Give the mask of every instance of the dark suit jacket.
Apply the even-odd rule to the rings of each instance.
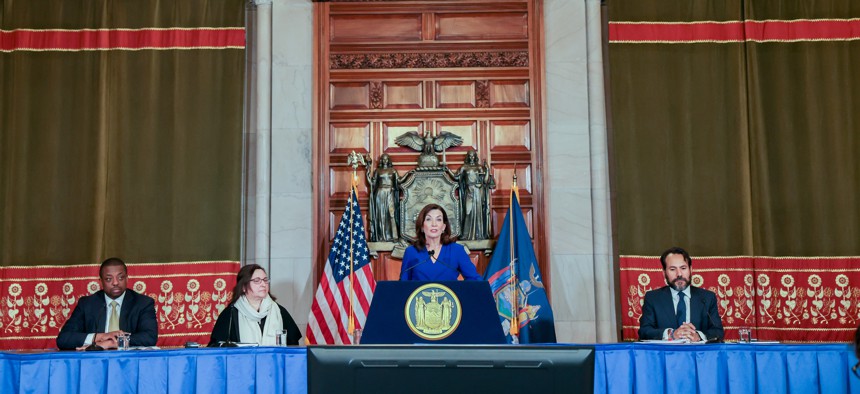
[[[81,298],[68,321],[63,326],[57,339],[57,346],[61,349],[73,349],[82,346],[88,334],[101,333],[105,332],[106,320],[106,311],[105,294],[101,290],[91,295]],[[158,331],[158,326],[153,299],[145,295],[141,295],[127,288],[120,312],[120,329],[131,334],[130,341],[130,346],[156,346]]]
[[[645,294],[645,298],[640,319],[639,338],[643,340],[648,339],[662,339],[663,332],[668,328],[675,328],[677,324],[671,290],[667,285],[662,288],[650,291]],[[724,333],[723,328],[717,307],[717,299],[715,294],[710,291],[690,286],[690,322],[695,326],[697,330],[703,332],[709,340],[715,338],[723,339]]]
[[[213,328],[213,331],[210,337],[209,347],[218,347],[220,341],[240,342],[239,333],[239,329],[238,310],[231,304],[221,312]],[[278,304],[283,323],[283,329],[288,330],[287,345],[298,345],[298,341],[302,336],[301,332],[288,311],[282,306]]]

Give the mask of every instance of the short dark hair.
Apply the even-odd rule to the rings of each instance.
[[[691,268],[692,264],[692,261],[690,256],[687,251],[682,248],[678,247],[672,247],[663,252],[660,258],[661,264],[664,272],[666,268],[666,258],[671,254],[679,254],[683,255],[685,260]]]
[[[234,287],[232,297],[230,303],[231,304],[235,303],[245,292],[245,290],[251,281],[254,272],[259,269],[266,273],[266,270],[261,266],[257,264],[249,264],[242,267],[237,273],[236,284]],[[277,299],[269,293],[270,297],[274,300]]]
[[[127,267],[125,263],[119,258],[115,257],[110,257],[102,262],[100,266],[99,273],[99,277],[102,278],[103,276],[103,272],[106,267],[113,266],[122,266],[124,270],[127,275]]]
[[[443,223],[446,225],[440,238],[441,244],[446,245],[456,241],[456,237],[451,235],[451,227],[447,213],[444,208],[437,204],[428,204],[421,210],[416,219],[415,227],[416,231],[416,237],[413,245],[419,250],[426,249],[426,238],[423,229],[423,225],[426,215],[432,210],[440,210],[443,216]]]

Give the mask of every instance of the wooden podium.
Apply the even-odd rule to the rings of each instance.
[[[506,344],[495,302],[492,296],[488,282],[484,281],[448,281],[434,282],[412,281],[380,281],[377,285],[361,339],[362,344]]]

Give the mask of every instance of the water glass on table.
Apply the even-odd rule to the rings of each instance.
[[[745,327],[740,327],[738,328],[739,338],[738,342],[741,343],[751,343],[752,337],[750,328],[743,326]]]
[[[126,333],[125,334],[121,334],[117,336],[117,348],[122,351],[129,350],[130,342],[130,334]]]
[[[276,345],[279,346],[287,346],[288,335],[288,331],[284,329],[283,329],[276,331]]]

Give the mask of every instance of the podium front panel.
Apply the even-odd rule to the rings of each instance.
[[[414,281],[380,281],[377,285],[366,323],[362,335],[361,344],[406,344],[423,343],[446,344],[506,344],[495,302],[492,296],[488,282],[484,281],[446,281],[436,282]],[[441,318],[444,326],[456,324],[456,329],[446,331],[442,328],[435,330],[424,327],[436,328]],[[416,311],[422,311],[421,316],[428,316],[426,321],[415,321]],[[438,300],[436,295],[448,292],[436,290],[440,288],[449,289],[454,296],[440,295]]]

